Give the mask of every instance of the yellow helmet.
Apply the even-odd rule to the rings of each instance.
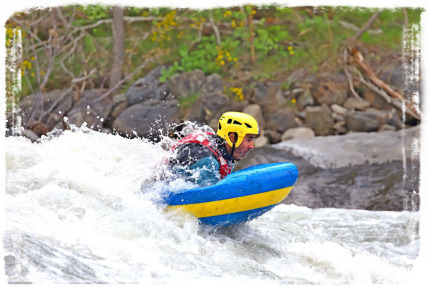
[[[259,130],[257,121],[253,117],[248,114],[237,112],[225,112],[220,118],[218,124],[218,128],[217,135],[225,139],[230,146],[233,146],[233,144],[229,137],[229,133],[233,132],[237,133],[238,138],[237,139],[236,146],[239,146],[242,142],[246,134],[259,134]]]

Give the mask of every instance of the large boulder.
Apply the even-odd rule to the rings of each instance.
[[[346,117],[346,125],[350,131],[361,132],[370,132],[377,131],[382,125],[387,124],[394,126],[397,128],[401,128],[401,122],[394,111],[382,111],[370,108],[364,111],[357,111],[348,113]]]
[[[363,97],[370,103],[370,106],[380,110],[390,110],[394,107],[389,103],[381,96],[373,91],[369,89],[365,89],[363,93]]]
[[[261,108],[266,121],[267,121],[279,107],[285,103],[285,99],[283,96],[280,83],[274,82],[276,83],[271,83],[264,85],[263,83],[257,82],[254,91],[253,95],[251,98],[251,102],[258,104]]]
[[[353,133],[348,135],[293,139],[278,144],[254,149],[237,165],[236,170],[257,164],[276,162],[293,162],[298,168],[300,175],[294,188],[284,202],[314,208],[347,208],[373,210],[393,210],[397,211],[406,210],[415,211],[419,209],[419,156],[417,156],[416,142],[419,142],[420,126],[403,130],[374,133]]]
[[[206,78],[201,70],[195,70],[193,71],[179,74],[172,77],[167,81],[171,94],[176,98],[187,97],[195,95],[197,93],[201,93],[204,85],[206,84]]]
[[[174,125],[179,122],[179,110],[178,101],[174,100],[171,100],[163,102],[158,100],[150,100],[141,104],[134,105],[125,110],[114,122],[113,127],[114,131],[126,137],[133,137],[137,136],[142,137],[155,141],[160,141],[160,135],[165,135],[175,129]]]
[[[26,97],[20,102],[19,107],[21,111],[22,118],[28,120],[23,124],[40,136],[45,134],[62,123],[63,114],[71,110],[73,103],[73,97],[77,95],[67,90],[54,90],[40,94],[32,94]],[[41,114],[37,113],[31,118],[32,113],[39,96],[43,107],[40,112],[45,114],[39,123],[38,119]]]
[[[318,103],[322,105],[325,104],[330,105],[335,104],[342,105],[347,98],[347,83],[346,79],[325,79],[324,77],[319,79],[316,83],[316,90],[313,94],[313,96]]]
[[[50,108],[52,113],[60,114],[71,109],[73,102],[72,100],[73,92],[57,89],[41,94],[44,109],[42,110],[46,111]],[[24,115],[32,111],[33,106],[34,107],[37,95],[37,94],[32,94],[26,97],[20,102],[19,106],[22,111]]]
[[[164,66],[159,66],[154,69],[148,74],[144,77],[136,81],[127,91],[126,95],[128,106],[131,106],[140,103],[144,102],[151,99],[164,100],[169,96],[170,92],[168,85],[165,83],[161,84],[160,81],[161,74],[161,70],[167,68]]]
[[[276,110],[270,117],[269,115],[269,119],[267,123],[267,127],[272,130],[282,133],[288,129],[296,127],[300,126],[299,125],[298,121],[297,121],[294,113],[291,109],[287,108],[283,108]]]
[[[306,110],[305,123],[312,128],[317,136],[323,136],[331,134],[333,121],[332,117],[332,113],[328,106],[324,104],[323,106],[307,107]]]
[[[295,138],[311,138],[315,136],[315,134],[313,130],[307,127],[295,127],[297,128],[292,128],[287,130],[282,134],[281,141],[284,141],[289,140]]]
[[[188,97],[187,100],[182,100],[182,102],[188,102],[188,106],[181,106],[184,119],[207,124],[211,123],[214,119],[218,120],[219,116],[224,112],[231,110],[241,110],[243,103],[236,102],[224,95],[224,88],[222,78],[217,74],[213,74],[208,76],[205,80],[200,80],[201,84],[199,91],[195,93],[195,99]],[[194,77],[199,77],[200,73],[196,71]],[[210,125],[216,128],[216,125]]]
[[[108,96],[103,98],[99,100],[99,96],[100,98],[106,90],[95,89],[93,90],[84,91],[82,95],[79,100],[75,103],[74,107],[68,115],[68,123],[78,126],[86,125],[86,126],[95,130],[99,130],[103,129],[104,122],[108,117],[112,109],[113,105],[112,97]]]
[[[245,107],[242,112],[250,115],[255,118],[258,124],[260,131],[264,129],[265,127],[265,122],[263,116],[262,111],[259,105],[255,104],[252,104]]]
[[[185,118],[190,120],[207,124],[213,119],[219,117],[222,113],[234,108],[238,109],[238,106],[234,107],[235,103],[226,96],[220,92],[214,92],[212,93],[206,93],[199,96],[191,105],[188,109],[183,108],[189,112],[185,112]]]

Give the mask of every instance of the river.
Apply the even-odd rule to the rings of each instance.
[[[95,132],[83,128],[72,131],[66,131],[59,136],[46,137],[37,145],[22,137],[5,137],[5,152],[6,168],[4,204],[5,210],[3,244],[6,283],[54,284],[59,283],[134,283],[158,285],[196,284],[200,282],[233,285],[335,284],[405,284],[413,280],[415,267],[420,250],[420,212],[400,211],[372,211],[336,208],[309,208],[302,206],[282,204],[260,217],[244,225],[231,228],[211,229],[201,225],[192,217],[167,211],[157,201],[160,191],[171,183],[161,180],[163,158],[168,154],[162,147],[163,143],[156,144],[137,138],[131,139]]]

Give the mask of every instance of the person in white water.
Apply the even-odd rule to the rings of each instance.
[[[212,185],[232,172],[235,161],[239,161],[246,156],[249,151],[254,148],[254,141],[259,133],[259,129],[257,121],[253,117],[248,114],[237,112],[226,112],[220,118],[218,124],[218,129],[216,134],[208,132],[195,131],[177,142],[172,148],[176,153],[176,157],[170,160],[169,164],[173,173],[199,185],[204,186]]]

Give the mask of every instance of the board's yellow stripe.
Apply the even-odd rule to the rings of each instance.
[[[183,209],[199,218],[221,215],[256,209],[276,204],[282,201],[289,193],[293,187],[293,186],[280,189],[257,194],[234,198],[216,201],[176,206],[170,206],[170,208],[179,209],[177,208]]]

